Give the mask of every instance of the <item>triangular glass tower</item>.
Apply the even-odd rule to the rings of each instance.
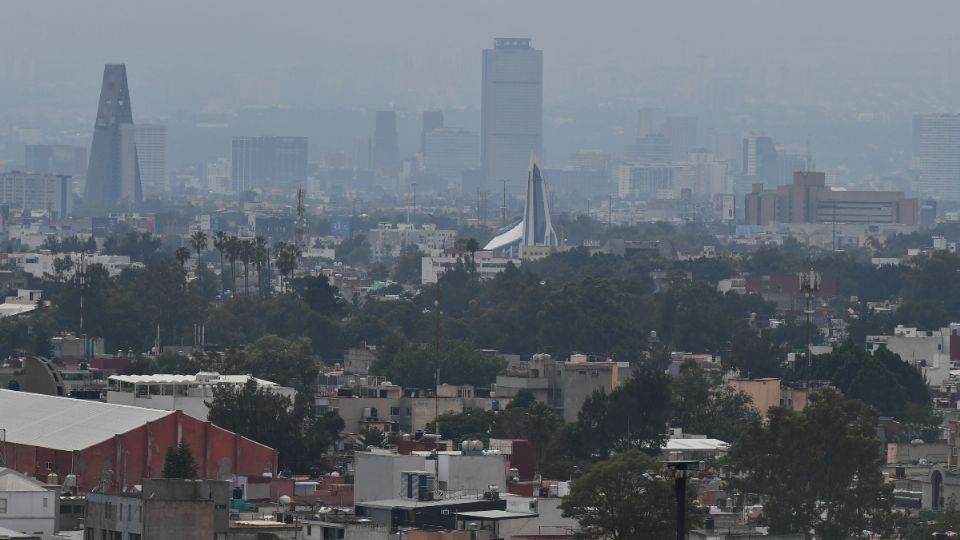
[[[86,207],[106,210],[135,208],[142,200],[142,189],[135,140],[135,134],[125,64],[109,64],[105,66],[98,110],[86,179],[84,201]]]

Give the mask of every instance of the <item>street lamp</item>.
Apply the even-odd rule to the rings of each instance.
[[[675,491],[677,508],[676,515],[676,522],[677,540],[685,540],[687,536],[686,533],[686,509],[687,505],[686,486],[686,481],[689,471],[702,470],[704,462],[695,460],[670,460],[664,462],[668,469],[673,472],[675,483]]]

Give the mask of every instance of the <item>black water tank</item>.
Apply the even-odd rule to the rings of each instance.
[[[704,521],[704,526],[705,530],[709,531],[713,531],[715,527],[715,523],[713,518],[709,517],[706,517]]]

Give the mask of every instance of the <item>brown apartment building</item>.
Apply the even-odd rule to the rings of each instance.
[[[918,220],[918,200],[911,198],[906,198],[902,192],[833,190],[825,184],[825,174],[821,172],[795,172],[793,183],[771,189],[764,189],[762,184],[754,184],[751,192],[745,196],[745,218],[748,225],[766,226],[772,222],[783,223],[808,223],[893,224],[916,225]]]

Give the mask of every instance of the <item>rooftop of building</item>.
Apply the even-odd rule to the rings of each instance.
[[[208,385],[227,384],[244,385],[251,377],[260,387],[280,387],[277,383],[253,377],[252,375],[225,375],[215,372],[200,372],[195,375],[159,374],[149,375],[111,375],[108,379],[115,382],[135,384],[204,384]]]
[[[47,490],[42,483],[34,479],[24,475],[12,469],[4,467],[0,467],[0,493],[15,492],[45,492]]]
[[[147,423],[166,417],[175,412],[76,399],[0,389],[0,409],[3,413],[2,425],[6,432],[6,442],[65,451],[83,450],[119,434],[126,433]]]

